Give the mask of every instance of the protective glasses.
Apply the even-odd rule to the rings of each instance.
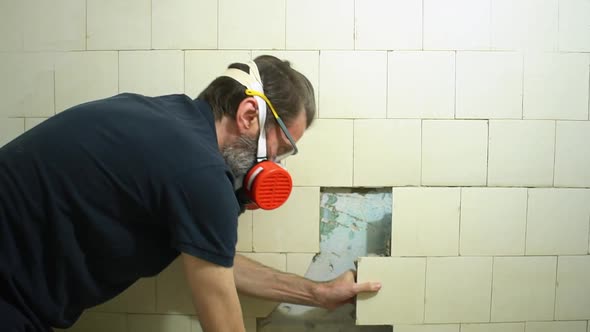
[[[266,103],[269,107],[280,128],[290,143],[291,147],[284,151],[279,150],[280,154],[277,155],[274,159],[275,162],[279,162],[284,159],[290,156],[297,154],[298,150],[296,146],[295,141],[282,120],[279,116],[272,104],[266,96],[262,93],[258,91],[250,89],[246,89],[245,93],[249,96],[256,96],[262,98]]]

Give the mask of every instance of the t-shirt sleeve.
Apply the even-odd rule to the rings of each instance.
[[[202,169],[189,172],[177,177],[170,183],[166,184],[161,202],[164,216],[167,220],[170,230],[172,246],[180,251],[221,266],[232,267],[237,239],[237,222],[240,209],[234,193],[230,174],[223,167],[208,167]]]

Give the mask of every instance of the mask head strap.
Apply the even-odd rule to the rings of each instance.
[[[250,61],[246,64],[249,66],[249,74],[239,69],[233,68],[227,69],[222,76],[229,77],[237,81],[248,89],[254,90],[264,94],[262,82],[257,66],[254,61]],[[267,111],[267,106],[265,101],[259,96],[254,96],[254,97],[258,104],[259,114],[258,118],[259,120],[260,133],[258,141],[257,160],[259,162],[267,159],[267,152],[266,139],[265,126]]]

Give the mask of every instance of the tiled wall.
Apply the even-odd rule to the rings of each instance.
[[[1,0],[0,9],[0,145],[56,113],[81,102],[130,91],[151,95],[183,92],[194,97],[230,63],[269,53],[288,59],[315,84],[319,109],[318,120],[300,142],[301,153],[287,162],[296,184],[292,199],[280,211],[247,213],[240,218],[238,250],[276,268],[301,274],[319,245],[319,187],[392,187],[394,197],[392,243],[392,257],[362,259],[358,278],[381,280],[384,285],[380,295],[359,301],[358,322],[364,324],[396,324],[396,332],[589,332],[590,311],[590,123],[589,119],[590,0],[54,0]],[[157,277],[141,281],[116,299],[87,313],[73,331],[199,331],[178,261]],[[250,331],[254,331],[255,319],[268,313],[273,304],[243,298],[244,311]]]

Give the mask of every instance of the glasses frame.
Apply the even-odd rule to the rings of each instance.
[[[249,96],[256,96],[262,98],[270,108],[271,112],[279,125],[282,131],[285,135],[293,148],[293,152],[289,154],[284,157],[279,159],[279,161],[289,156],[295,155],[298,153],[298,149],[296,145],[295,141],[287,128],[285,124],[276,111],[274,107],[268,98],[262,93],[258,91],[250,89],[246,89],[245,94]]]

